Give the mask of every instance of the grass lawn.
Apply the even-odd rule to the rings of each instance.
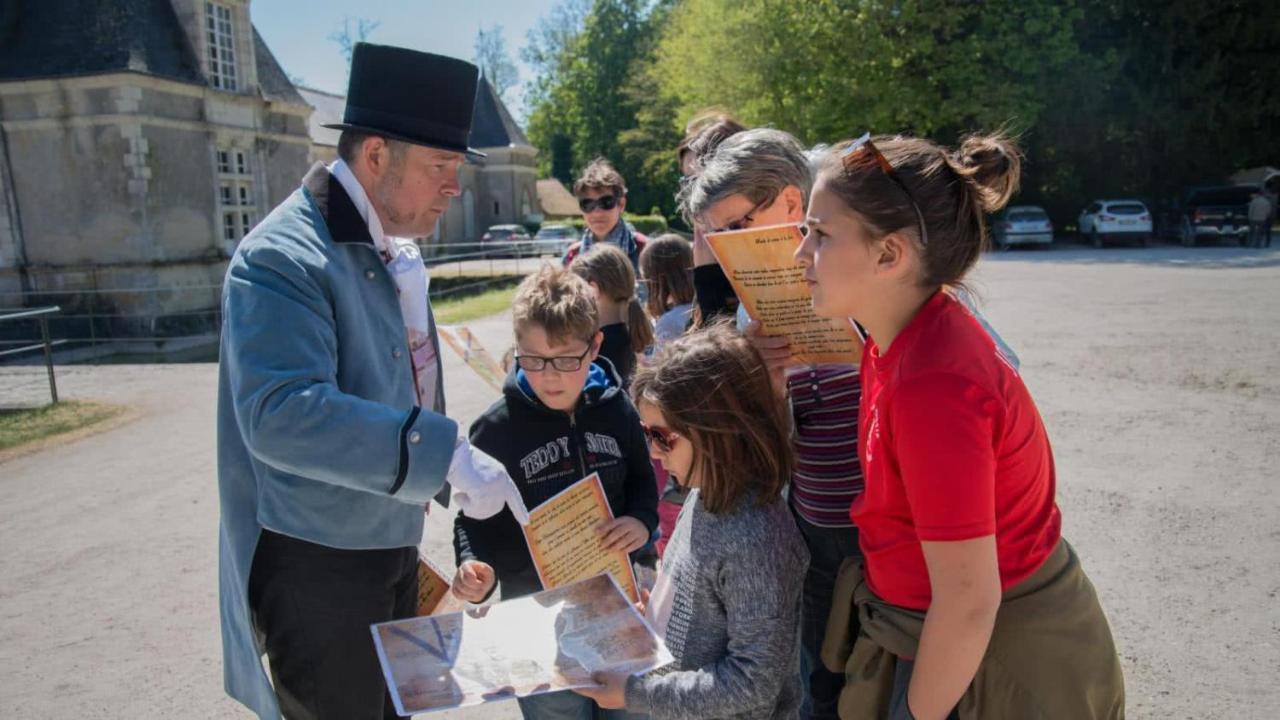
[[[34,409],[0,411],[0,451],[28,443],[86,427],[113,417],[123,411],[123,407],[100,403],[73,401],[66,401]]]
[[[478,294],[456,299],[444,299],[432,302],[432,307],[437,323],[443,325],[453,325],[496,314],[510,308],[516,289],[515,285],[508,287],[489,290]]]

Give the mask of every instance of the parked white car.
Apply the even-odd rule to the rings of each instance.
[[[1081,238],[1090,241],[1094,247],[1100,248],[1110,240],[1124,240],[1135,241],[1144,247],[1149,246],[1153,235],[1153,225],[1152,216],[1148,209],[1141,201],[1130,199],[1126,200],[1099,200],[1092,203],[1080,213],[1077,226]]]
[[[1029,244],[1047,245],[1053,242],[1053,228],[1051,220],[1044,209],[1036,206],[1011,206],[993,220],[990,230],[995,247],[1002,250],[1014,245]]]

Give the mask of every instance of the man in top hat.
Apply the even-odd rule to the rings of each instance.
[[[436,495],[446,502],[448,487],[463,513],[483,519],[507,506],[526,522],[528,514],[502,465],[471,446],[445,414],[437,334],[427,296],[427,274],[412,238],[429,235],[459,189],[456,175],[467,154],[480,155],[467,147],[479,73],[465,61],[398,48],[361,44],[354,50],[347,101],[336,163],[312,167],[296,191],[245,237],[230,262],[224,286],[218,409],[218,465],[220,500],[220,601],[226,691],[264,718],[395,718],[369,630],[371,624],[415,615],[417,595],[417,553],[427,504]],[[263,670],[262,654],[268,657],[274,689]]]

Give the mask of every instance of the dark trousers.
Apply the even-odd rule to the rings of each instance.
[[[331,548],[264,530],[256,549],[249,582],[249,603],[255,626],[266,647],[272,678],[283,716],[291,720],[323,719],[372,720],[398,717],[388,693],[369,628],[371,624],[415,616],[418,585],[416,549],[346,550]]]
[[[823,666],[820,657],[827,622],[831,607],[835,578],[844,559],[851,556],[860,557],[857,529],[852,527],[838,528],[826,528],[813,525],[796,513],[795,519],[808,548],[811,558],[804,584],[802,600],[802,671],[808,692],[802,707],[802,717],[825,720],[838,718],[837,705],[839,694],[844,684],[844,676],[840,673],[832,673]],[[851,631],[857,633],[856,623]]]
[[[1254,248],[1262,248],[1268,245],[1268,239],[1269,223],[1258,221],[1251,221],[1250,225],[1248,238],[1249,238],[1248,246]]]

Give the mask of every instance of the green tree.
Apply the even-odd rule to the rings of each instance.
[[[674,105],[662,102],[656,78],[648,69],[657,31],[671,4],[663,1],[652,6],[642,0],[596,0],[582,15],[580,29],[574,33],[563,32],[563,25],[536,27],[522,56],[541,69],[541,77],[532,91],[528,129],[530,139],[541,151],[541,171],[569,184],[574,173],[593,158],[601,155],[613,162],[628,180],[630,210],[644,213],[655,207],[668,214],[673,210],[675,132]],[[559,5],[553,14],[565,22],[575,22],[580,5]]]

